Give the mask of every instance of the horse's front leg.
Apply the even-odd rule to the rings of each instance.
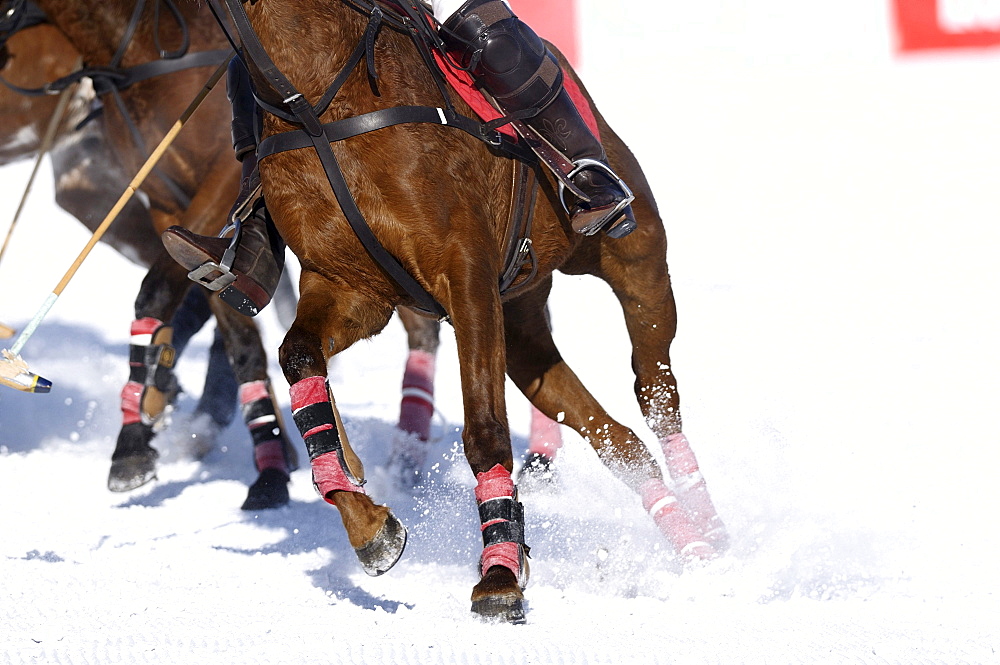
[[[496,618],[515,623],[524,621],[523,591],[528,579],[527,548],[524,542],[524,515],[512,477],[513,459],[505,400],[505,355],[502,308],[496,288],[462,288],[475,281],[454,280],[450,310],[455,330],[464,402],[465,424],[463,435],[465,455],[476,478],[475,498],[478,505],[484,546],[479,565],[482,577],[472,591],[472,611],[486,618]],[[484,275],[479,285],[492,283],[489,275]],[[483,260],[479,265],[490,265]]]
[[[123,422],[112,457],[107,487],[112,491],[123,492],[139,487],[155,478],[158,453],[150,444],[167,406],[176,394],[178,387],[172,370],[175,358],[170,322],[190,285],[185,271],[164,252],[144,278],[135,302],[135,318],[130,327],[129,378],[121,394]]]
[[[239,396],[242,415],[253,441],[253,458],[258,477],[249,487],[247,497],[241,507],[244,510],[261,510],[275,508],[287,504],[289,500],[288,486],[291,472],[298,468],[297,454],[288,437],[267,374],[267,357],[255,320],[237,312],[219,299],[212,297],[209,301],[225,344],[229,361],[239,385]]]
[[[391,315],[392,307],[379,307],[346,291],[336,291],[334,285],[316,273],[304,270],[300,281],[301,293],[295,321],[286,334],[279,351],[279,361],[289,385],[294,422],[302,435],[310,460],[314,487],[324,500],[337,507],[351,543],[365,572],[374,576],[388,571],[398,560],[406,544],[407,533],[405,528],[386,506],[376,505],[365,493],[364,469],[360,459],[351,447],[327,380],[327,365],[329,358],[357,341],[382,330]]]

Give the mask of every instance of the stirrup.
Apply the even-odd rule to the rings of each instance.
[[[236,281],[237,277],[231,270],[234,263],[242,229],[242,220],[234,214],[233,218],[219,233],[218,237],[222,237],[231,230],[234,230],[233,236],[219,263],[212,261],[207,261],[188,273],[188,278],[212,291],[219,291]]]
[[[235,231],[232,239],[220,262],[208,261],[189,272],[188,277],[212,291],[220,291],[238,279],[232,271],[241,232],[241,224],[253,213],[254,205],[261,196],[262,185],[259,181],[243,202],[234,210],[228,223],[220,232],[217,237],[221,238],[231,231]]]
[[[584,158],[575,162],[573,170],[567,174],[567,179],[571,179],[584,170],[590,168],[594,168],[604,172],[613,180],[624,194],[622,198],[605,218],[601,225],[594,228],[581,231],[584,235],[593,235],[609,222],[617,220],[621,213],[634,201],[635,197],[632,191],[624,181],[606,164],[597,160]],[[559,199],[567,216],[573,217],[566,200],[565,193],[567,188],[560,179],[558,183],[558,189]]]

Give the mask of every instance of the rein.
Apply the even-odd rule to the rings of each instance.
[[[280,106],[267,101],[255,90],[255,98],[263,109],[302,128],[273,135],[260,142],[257,154],[259,160],[278,152],[313,147],[323,167],[335,196],[348,222],[368,253],[417,304],[417,308],[445,320],[449,317],[445,310],[381,243],[372,231],[349,189],[331,145],[335,142],[387,127],[407,123],[430,123],[460,129],[484,142],[492,149],[530,164],[536,161],[532,152],[512,141],[492,127],[457,112],[449,96],[447,86],[434,63],[429,44],[436,47],[437,37],[429,26],[426,14],[409,0],[400,0],[399,5],[407,15],[398,15],[393,10],[385,11],[377,4],[358,0],[342,0],[349,8],[367,15],[369,19],[361,38],[346,63],[317,103],[313,105],[293,86],[269,56],[253,28],[240,0],[224,0],[243,47],[242,57],[248,60],[282,101]],[[444,99],[444,107],[402,106],[384,109],[321,125],[319,118],[333,100],[347,78],[364,58],[371,92],[378,96],[377,77],[374,59],[375,40],[382,25],[407,33],[411,37]],[[523,239],[510,259],[520,261],[514,269],[509,264],[502,277],[503,287],[510,286],[525,257],[532,257],[529,240]],[[219,13],[213,6],[213,12],[224,31],[229,32]],[[208,0],[213,5],[219,0]]]

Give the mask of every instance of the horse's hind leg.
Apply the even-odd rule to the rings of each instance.
[[[247,498],[241,506],[242,510],[260,510],[274,508],[287,504],[289,500],[287,485],[290,479],[290,473],[298,467],[297,454],[289,439],[267,376],[267,359],[256,323],[250,318],[240,314],[217,298],[210,298],[209,302],[216,317],[218,328],[225,342],[230,363],[237,378],[242,415],[252,438],[254,463],[259,475],[249,488]]]
[[[439,337],[440,324],[437,320],[420,315],[405,307],[399,307],[397,313],[407,333],[408,354],[402,381],[402,392],[398,425],[400,435],[394,437],[389,464],[404,485],[413,487],[419,479],[420,470],[426,458],[432,417],[434,410],[434,376]]]
[[[702,540],[696,528],[676,504],[673,495],[665,485],[658,465],[638,436],[629,428],[614,420],[583,385],[558,352],[544,317],[544,304],[550,282],[506,305],[507,351],[508,373],[514,382],[537,408],[549,417],[560,421],[580,433],[594,448],[604,463],[624,482],[640,495],[647,510],[652,509],[654,520],[680,555],[695,558],[712,557],[713,549]]]
[[[666,237],[647,184],[634,158],[613,134],[609,141],[615,161],[625,165],[637,194],[633,207],[641,226],[633,236],[614,243],[600,241],[600,270],[596,273],[610,285],[621,305],[632,346],[632,365],[636,377],[635,394],[647,423],[658,439],[664,453],[667,467],[678,497],[707,541],[720,551],[728,545],[727,532],[709,496],[705,482],[682,428],[678,388],[668,352],[677,329],[677,314],[666,261]]]
[[[304,270],[300,281],[301,291],[296,318],[280,347],[279,360],[290,387],[293,416],[309,454],[314,486],[324,500],[337,507],[351,543],[365,572],[371,575],[379,575],[390,569],[400,557],[405,546],[407,535],[405,528],[386,506],[377,505],[365,494],[363,465],[351,447],[326,379],[328,359],[357,341],[382,330],[391,315],[391,308],[381,308],[351,292],[334,292],[335,286],[316,273]]]

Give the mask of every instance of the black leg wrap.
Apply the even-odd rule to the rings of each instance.
[[[318,402],[299,409],[293,414],[293,418],[303,438],[304,443],[311,462],[328,453],[336,453],[338,462],[348,481],[360,488],[365,484],[365,480],[355,475],[348,464],[345,452],[336,423],[336,419],[330,402]],[[314,480],[314,485],[319,493],[324,494]]]
[[[502,547],[497,552],[497,547],[506,544],[516,545],[517,570],[514,571],[522,589],[526,586],[529,575],[527,560],[531,550],[525,543],[523,505],[512,497],[499,497],[482,502],[479,506],[484,552],[480,565],[484,574],[492,563],[498,563],[511,556],[511,550]],[[508,561],[502,564],[508,566],[514,561]]]
[[[139,415],[143,424],[149,427],[157,424],[165,408],[171,404],[180,390],[179,384],[173,372],[176,355],[174,347],[168,342],[155,343],[158,338],[170,339],[172,331],[168,326],[162,326],[153,336],[154,343],[147,345],[129,344],[129,363],[130,367],[129,382],[142,386],[138,407]]]

